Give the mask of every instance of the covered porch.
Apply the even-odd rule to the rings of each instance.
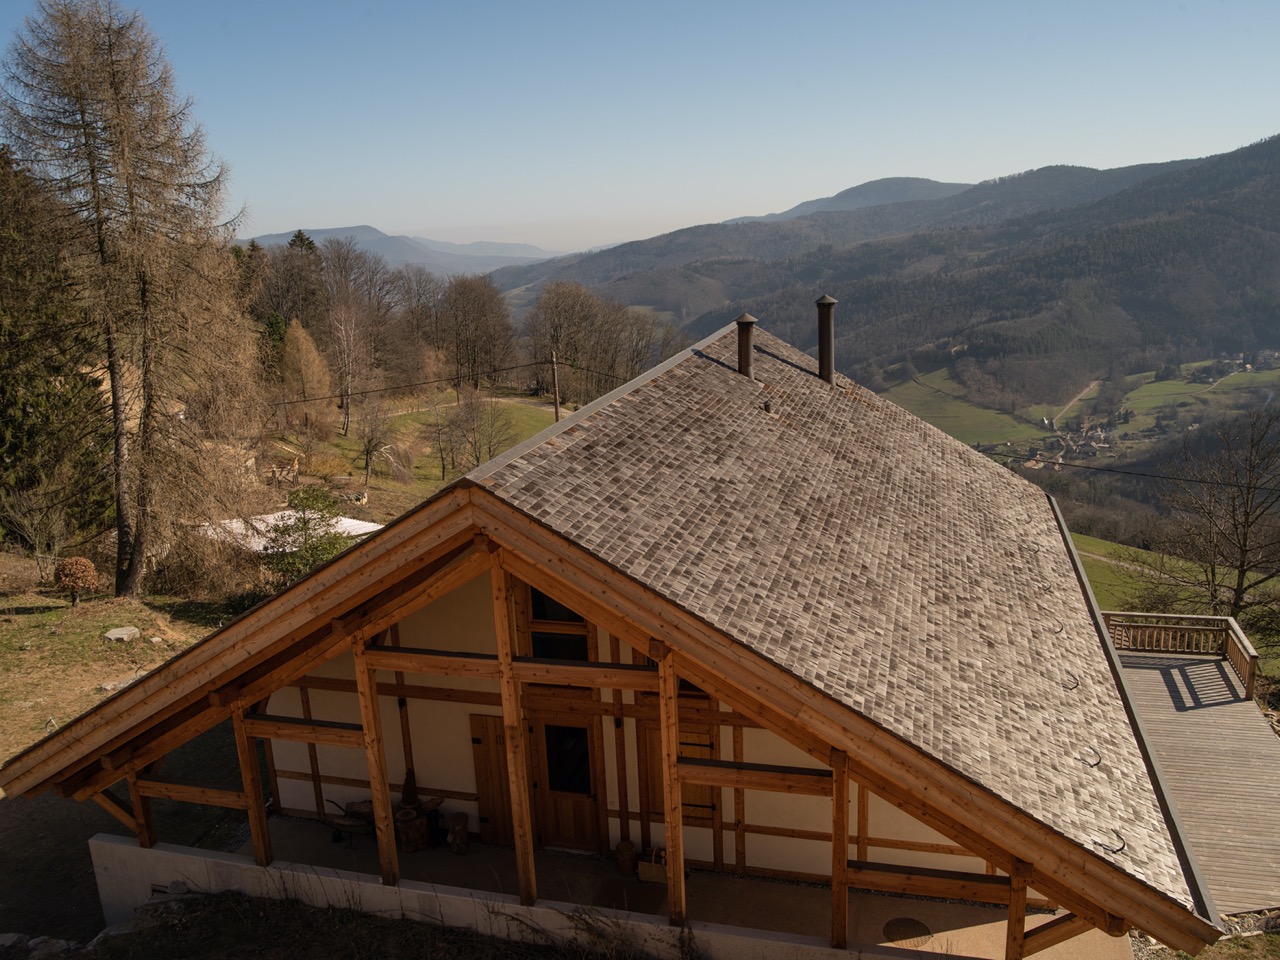
[[[388,888],[380,882],[378,849],[372,835],[358,835],[335,842],[330,827],[316,821],[278,816],[269,821],[278,857],[269,868],[255,866],[249,843],[234,855],[159,844],[147,850],[123,838],[99,836],[90,843],[108,923],[130,916],[137,898],[168,890],[175,879],[192,892],[238,891],[265,896],[289,895],[312,904],[354,908],[383,915],[472,927],[508,938],[579,937],[587,931],[636,944],[659,956],[681,956],[681,930],[668,924],[667,885],[623,876],[614,862],[598,856],[545,849],[536,853],[540,895],[537,906],[520,906],[513,850],[476,843],[460,856],[444,846],[403,854],[401,884]],[[830,923],[831,897],[827,886],[694,871],[687,877],[688,933],[700,954],[708,958],[941,957],[970,960],[1004,955],[1008,910],[995,906],[855,892],[849,894],[849,943],[846,950],[833,949],[825,938],[811,935]],[[1095,930],[1043,951],[1049,959],[1132,960],[1128,938],[1113,938]],[[1053,919],[1053,913],[1037,912],[1027,916],[1029,930]]]

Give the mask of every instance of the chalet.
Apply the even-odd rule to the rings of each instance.
[[[333,807],[363,800],[370,812],[380,886],[399,890],[390,910],[413,914],[429,886],[406,878],[420,854],[396,844],[397,807],[407,780],[470,824],[474,851],[495,848],[512,861],[519,894],[485,900],[503,910],[539,905],[539,856],[551,849],[664,851],[663,928],[701,920],[692,877],[781,877],[828,886],[823,928],[806,931],[839,949],[851,945],[851,890],[999,904],[1001,957],[1023,957],[1099,930],[1116,938],[1133,927],[1190,954],[1219,937],[1216,913],[1187,850],[1158,769],[1131,714],[1114,650],[1052,500],[1006,469],[833,372],[832,300],[819,301],[819,360],[763,332],[746,316],[451,485],[400,519],[3,765],[0,784],[11,798],[50,789],[102,805],[137,835],[136,859],[104,868],[113,893],[166,880],[160,864],[179,854],[158,841],[150,805],[155,798],[217,804],[246,810],[253,853],[209,862],[207,886],[232,867],[269,871],[288,815],[329,820]],[[167,779],[158,765],[170,751],[229,720],[240,751],[239,787],[230,789]]]

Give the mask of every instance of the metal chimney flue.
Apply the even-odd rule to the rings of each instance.
[[[818,315],[819,377],[829,383],[834,383],[834,307],[839,302],[827,294],[816,301]]]
[[[738,372],[751,380],[753,377],[753,329],[758,319],[748,314],[744,313],[735,320],[738,330]]]

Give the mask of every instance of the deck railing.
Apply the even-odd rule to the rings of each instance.
[[[1221,616],[1176,615],[1106,611],[1102,614],[1116,650],[1164,653],[1213,654],[1225,657],[1234,669],[1245,688],[1246,698],[1254,697],[1258,655],[1234,618]]]

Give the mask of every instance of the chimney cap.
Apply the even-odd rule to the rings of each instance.
[[[825,295],[816,301],[815,300],[816,305],[822,306],[827,305],[836,305],[839,301],[827,295]]]
[[[735,323],[740,324],[753,324],[758,322],[757,318],[747,313],[743,313],[735,319]]]

